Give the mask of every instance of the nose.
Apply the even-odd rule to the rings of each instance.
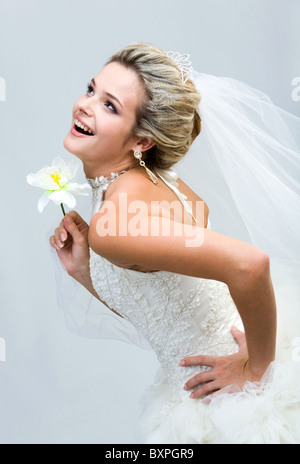
[[[84,115],[89,117],[93,115],[93,114],[91,106],[91,101],[84,96],[83,96],[76,102],[75,107],[75,113],[80,113],[78,114]]]
[[[92,112],[91,109],[88,104],[79,104],[77,108],[77,111],[81,114],[83,114],[90,117],[92,116]]]

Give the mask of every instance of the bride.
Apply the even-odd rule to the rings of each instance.
[[[298,363],[278,360],[283,352],[276,346],[277,320],[276,288],[271,277],[272,261],[280,263],[284,277],[299,243],[297,233],[285,215],[291,212],[291,204],[283,205],[285,197],[279,203],[277,195],[285,194],[285,178],[289,181],[286,191],[299,188],[290,165],[287,174],[282,166],[272,160],[267,145],[282,154],[283,135],[290,140],[286,127],[276,134],[265,131],[262,143],[260,130],[250,124],[250,100],[254,100],[261,112],[264,105],[276,111],[260,94],[246,93],[247,118],[239,116],[237,103],[244,86],[233,81],[195,74],[186,56],[163,51],[153,46],[139,43],[130,45],[116,53],[88,85],[86,94],[74,104],[71,129],[64,140],[65,148],[82,161],[85,174],[93,190],[93,215],[89,226],[74,210],[67,214],[49,241],[68,274],[105,305],[121,323],[130,323],[155,352],[162,368],[154,386],[149,389],[141,422],[142,442],[147,443],[300,443],[300,371]],[[249,235],[249,240],[241,240],[214,230],[206,202],[171,169],[185,156],[201,131],[207,142],[193,160],[188,172],[196,177],[199,190],[207,184],[214,195],[218,190],[217,177],[220,172],[228,186],[217,194],[220,201],[226,198],[226,188],[230,189],[229,201],[225,201],[225,222],[236,224],[239,220]],[[205,173],[205,157],[216,170],[216,186]],[[261,115],[263,120],[280,127],[269,113]],[[294,146],[285,148],[292,166]],[[289,217],[299,218],[298,202]],[[286,315],[294,327],[290,305]],[[244,133],[245,144],[239,143],[239,133]],[[283,221],[286,235],[281,236]],[[285,339],[287,349],[292,345]]]

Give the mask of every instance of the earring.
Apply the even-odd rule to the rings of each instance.
[[[139,162],[140,166],[144,167],[149,177],[154,184],[157,184],[158,182],[158,180],[154,173],[147,168],[144,161],[142,159],[142,154],[139,150],[135,150],[137,151],[134,151],[134,156]]]

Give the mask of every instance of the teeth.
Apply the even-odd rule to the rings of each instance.
[[[79,121],[80,120],[75,119],[75,125],[80,128],[84,130],[84,131],[94,135],[94,132]]]

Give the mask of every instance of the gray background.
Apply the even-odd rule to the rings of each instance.
[[[300,103],[292,100],[292,79],[300,75],[300,4],[299,0],[125,0],[18,0],[0,0],[0,76],[6,81],[6,102],[0,101],[1,204],[0,335],[6,342],[6,362],[0,362],[0,443],[134,443],[134,428],[139,412],[139,399],[147,385],[152,382],[157,365],[155,357],[150,353],[117,341],[89,340],[77,337],[66,329],[63,314],[57,309],[54,277],[47,239],[49,232],[61,219],[60,209],[51,203],[42,215],[37,212],[36,204],[41,192],[26,185],[26,175],[51,162],[55,156],[70,157],[61,144],[69,128],[73,103],[85,90],[87,81],[97,73],[107,58],[120,47],[130,42],[141,41],[154,43],[164,49],[189,53],[196,69],[202,72],[234,77],[266,92],[276,104],[300,116]],[[79,200],[78,209],[88,221],[90,212],[88,199]]]

